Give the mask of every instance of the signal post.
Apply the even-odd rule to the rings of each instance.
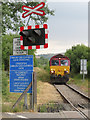
[[[34,109],[36,104],[37,104],[37,85],[36,74],[37,73],[33,72],[33,62],[31,58],[33,58],[33,56],[27,55],[29,49],[41,49],[48,48],[48,26],[47,24],[39,25],[31,26],[33,25],[28,25],[28,22],[27,24],[27,26],[24,26],[20,27],[20,32],[19,34],[21,35],[20,38],[14,39],[17,40],[19,43],[19,52],[17,52],[18,48],[16,51],[17,46],[17,44],[15,49],[15,42],[13,42],[13,54],[16,55],[12,57],[11,55],[10,60],[10,86],[12,86],[12,82],[14,87],[10,87],[10,92],[18,92],[22,93],[21,95],[13,106],[12,108],[15,108],[18,103],[20,102],[24,95],[24,106],[27,110],[28,109],[27,100],[27,93],[30,93],[30,108],[33,109]],[[23,11],[27,11],[21,15],[23,16],[21,17],[26,18],[28,16],[29,16],[29,20],[27,21],[29,22],[31,14],[36,14],[42,16],[46,15],[44,14],[46,13],[42,10],[40,9],[42,8],[46,5],[44,4],[46,3],[42,2],[41,3],[32,8],[33,7],[23,5],[22,8]],[[12,59],[13,57],[13,61],[12,63]],[[14,68],[14,72],[13,74],[13,70]],[[25,82],[25,80],[27,81],[29,82]],[[16,89],[15,87],[16,85]],[[22,87],[23,85],[23,89]],[[16,56],[17,55],[19,56]],[[16,77],[13,77],[14,76]]]

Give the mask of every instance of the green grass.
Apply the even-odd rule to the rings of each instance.
[[[88,79],[86,77],[83,81],[82,75],[79,74],[77,75],[72,78],[71,77],[68,83],[73,83],[79,85],[83,84],[87,84],[88,83]]]
[[[9,95],[5,97],[6,96],[3,96],[2,105],[2,112],[15,112],[28,111],[23,107],[24,103],[24,96],[22,99],[14,109],[12,109],[12,107],[16,102],[20,96],[22,94],[18,93],[10,93]],[[28,94],[27,94],[28,98],[28,101],[27,102],[29,106],[30,102],[29,104],[30,99],[30,95]],[[7,100],[7,98],[8,98],[8,99]]]
[[[18,112],[25,111],[25,109],[23,107],[23,103],[22,102],[17,105],[13,110],[12,108],[13,104],[10,102],[2,104],[2,112]]]
[[[43,105],[42,107],[41,105],[40,112],[46,112],[47,111],[46,106],[47,105]]]
[[[50,82],[50,75],[48,71],[43,68],[35,68],[35,72],[37,73],[37,81],[48,82]]]
[[[9,81],[8,83],[7,94],[6,95],[2,95],[2,112],[17,112],[26,111],[26,108],[25,110],[23,106],[24,102],[24,96],[23,98],[20,102],[19,104],[18,102],[18,104],[13,110],[12,107],[16,102],[20,96],[22,94],[20,93],[10,93],[9,90]],[[27,94],[28,98],[28,103],[29,105],[29,101],[30,99],[29,94]]]
[[[68,84],[74,84],[81,88],[82,89],[86,92],[88,92],[89,84],[88,85],[88,80],[85,76],[85,79],[83,81],[83,76],[79,74],[75,75],[74,74],[73,78],[70,78],[70,81],[69,79]]]
[[[64,109],[62,104],[57,103],[59,104],[57,104],[52,102],[53,103],[41,104],[43,105],[38,105],[38,111],[41,112],[59,112],[59,110],[63,110]]]

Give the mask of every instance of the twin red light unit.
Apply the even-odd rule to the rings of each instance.
[[[38,45],[28,46],[24,46],[23,43],[23,37],[21,36],[20,35],[21,47],[22,50],[27,49],[39,49],[48,48],[48,25],[46,24],[42,24],[44,25],[39,25],[31,26],[23,27],[25,26],[21,27],[20,28],[20,32],[22,32],[24,30],[35,29],[44,28],[45,30],[45,44],[43,45]],[[38,39],[38,41],[39,41],[39,40]]]

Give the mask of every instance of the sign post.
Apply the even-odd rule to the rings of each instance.
[[[10,92],[15,92],[22,93],[22,94],[15,104],[14,103],[13,109],[17,104],[20,100],[21,100],[23,96],[25,96],[24,101],[24,106],[27,107],[27,92],[31,94],[31,98],[30,96],[31,102],[30,100],[32,108],[34,108],[34,102],[36,105],[37,101],[37,90],[36,85],[37,87],[35,72],[33,77],[33,60],[28,58],[31,56],[25,56],[25,54],[28,54],[28,49],[36,49],[47,48],[48,46],[48,28],[47,24],[41,25],[35,25],[34,28],[32,26],[28,26],[28,25],[30,18],[31,14],[36,14],[42,16],[46,15],[44,14],[46,13],[42,10],[41,10],[45,5],[44,1],[43,3],[42,1],[41,3],[33,7],[23,5],[22,8],[23,11],[25,11],[22,15],[23,18],[29,17],[27,24],[27,29],[26,31],[26,26],[24,27],[25,26],[20,27],[20,39],[16,38],[13,41],[13,55],[20,55],[24,54],[24,56],[10,56]],[[33,58],[32,56],[31,58]]]
[[[28,55],[28,50],[21,50],[20,38],[14,38],[13,41],[13,55]],[[24,99],[24,105],[23,106],[27,109],[28,108],[27,101],[27,94],[26,92]]]
[[[83,74],[83,82],[85,78],[85,74],[87,74],[87,59],[81,59],[80,63],[81,62],[80,70],[80,74]]]

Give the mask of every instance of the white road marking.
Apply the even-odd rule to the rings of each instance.
[[[28,119],[27,118],[27,117],[19,115],[17,115],[17,117],[22,118]]]
[[[14,115],[19,118],[23,118],[27,119],[27,117],[20,115],[16,115],[15,113],[11,113],[7,112],[7,114],[12,115],[10,116]]]
[[[7,111],[7,114],[11,115],[15,115],[15,113],[8,113]]]

